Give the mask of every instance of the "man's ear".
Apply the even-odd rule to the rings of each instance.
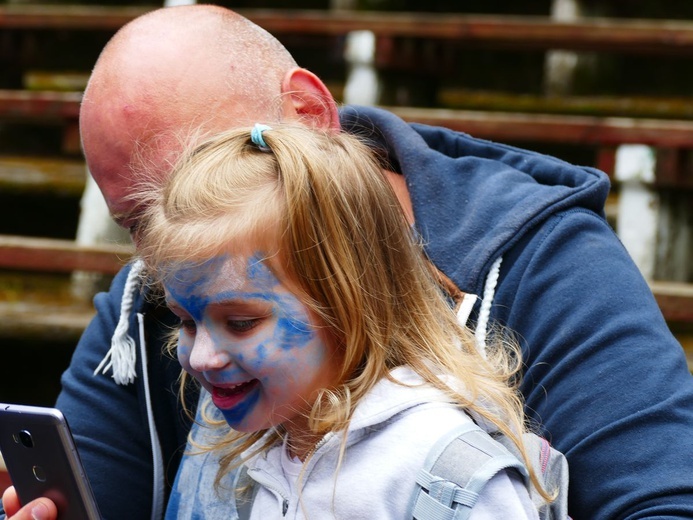
[[[323,82],[314,73],[302,68],[293,68],[286,73],[282,82],[282,91],[285,107],[285,114],[290,114],[307,124],[318,128],[340,130],[339,119],[336,102]]]

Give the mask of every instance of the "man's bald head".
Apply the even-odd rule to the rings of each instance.
[[[80,117],[80,127],[84,151],[90,171],[103,193],[113,215],[122,226],[131,227],[137,217],[128,199],[137,176],[143,174],[152,179],[165,176],[179,153],[195,139],[236,126],[312,115],[319,125],[336,126],[336,108],[323,84],[312,74],[298,67],[286,49],[268,33],[234,12],[221,7],[200,5],[158,9],[134,20],[122,28],[105,47],[95,66],[84,96]],[[321,108],[305,108],[305,100],[311,96],[320,98]],[[308,94],[295,93],[307,89]]]

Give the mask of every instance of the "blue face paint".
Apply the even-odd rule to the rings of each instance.
[[[263,343],[261,343],[261,344],[257,346],[255,350],[256,360],[259,362],[263,362],[266,360],[267,356],[267,349]],[[239,361],[243,359],[239,356]]]
[[[262,256],[257,254],[249,258],[247,269],[247,278],[254,281],[259,286],[267,288],[273,288],[280,284],[280,283],[269,268],[262,262]]]
[[[255,387],[245,398],[245,399],[236,406],[230,409],[220,409],[221,412],[227,422],[232,428],[239,427],[245,418],[249,416],[257,404],[261,396],[261,391],[259,387]]]
[[[194,327],[183,327],[180,336],[179,359],[183,367],[196,378],[211,394],[230,426],[241,431],[256,431],[283,423],[286,427],[308,410],[319,389],[335,384],[334,378],[339,368],[333,346],[324,340],[316,328],[308,309],[273,273],[261,260],[261,255],[247,256],[221,256],[176,272],[165,283],[167,298],[174,312],[185,322],[194,322]]]
[[[314,338],[315,333],[307,324],[288,317],[278,319],[277,327],[278,332],[277,336],[280,341],[280,345],[283,349],[287,350],[295,348],[300,348],[310,342]]]

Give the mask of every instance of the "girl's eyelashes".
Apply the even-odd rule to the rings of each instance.
[[[233,332],[238,333],[242,333],[247,332],[253,329],[259,325],[262,319],[263,318],[253,318],[251,319],[227,319],[227,328]]]
[[[194,335],[196,332],[196,325],[193,319],[181,319],[180,322],[180,328],[185,332],[190,335]]]
[[[263,305],[260,309],[256,304],[251,308],[247,305],[241,310],[237,302],[232,305],[213,305],[206,309],[204,320],[209,320],[209,325],[213,327],[225,327],[228,333],[242,337],[261,325],[266,320],[273,316],[273,310]],[[197,325],[195,319],[184,309],[174,302],[167,302],[168,307],[179,319],[178,329],[190,336],[194,336],[197,332]]]
[[[250,331],[257,327],[261,322],[263,318],[253,318],[251,319],[227,319],[226,324],[227,329],[233,333],[238,334],[242,334]],[[179,328],[187,334],[193,336],[196,334],[197,328],[195,321],[191,319],[180,319]]]

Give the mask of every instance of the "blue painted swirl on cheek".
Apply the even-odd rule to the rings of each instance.
[[[277,329],[276,333],[278,341],[279,347],[284,350],[290,350],[296,348],[301,348],[311,342],[315,336],[313,331],[308,324],[304,322],[291,317],[284,316],[279,318],[277,322]]]
[[[274,337],[279,347],[284,351],[303,347],[315,338],[315,334],[308,322],[308,318],[303,305],[296,297],[283,295],[277,297],[273,290],[282,284],[262,260],[260,255],[256,254],[249,260],[246,272],[247,276],[260,291],[253,296],[274,302],[279,310]]]
[[[255,360],[257,363],[261,363],[265,361],[267,358],[267,349],[264,343],[260,343],[255,349]]]

